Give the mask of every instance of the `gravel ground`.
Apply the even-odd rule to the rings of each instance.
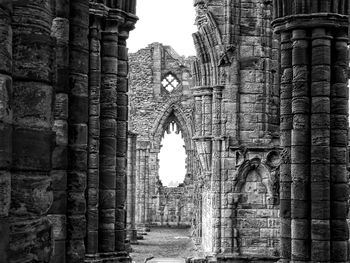
[[[139,240],[139,245],[132,245],[133,252],[130,255],[134,263],[144,263],[146,258],[155,257],[178,258],[185,258],[198,256],[195,246],[193,242],[190,237],[190,229],[169,228],[153,227],[150,232],[145,235],[143,240]]]

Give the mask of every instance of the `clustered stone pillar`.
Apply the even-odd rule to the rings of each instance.
[[[131,244],[137,244],[137,232],[135,223],[136,211],[136,143],[137,135],[129,132],[128,137],[128,141],[127,164],[127,217],[126,226],[127,238]]]
[[[107,253],[114,252],[115,246],[115,240],[116,192],[116,170],[117,122],[116,91],[118,76],[118,21],[108,19],[104,30],[102,33],[102,70],[101,103],[101,126],[100,149],[100,167],[101,171],[100,178],[100,216],[99,245],[101,252]]]
[[[195,141],[198,155],[204,169],[204,185],[210,188],[211,207],[205,208],[212,213],[209,215],[203,214],[211,223],[210,227],[213,234],[211,238],[213,244],[210,244],[213,255],[217,255],[223,252],[228,252],[232,246],[232,241],[231,226],[225,220],[231,221],[229,213],[223,214],[221,206],[224,204],[224,199],[222,199],[221,169],[222,155],[222,129],[221,125],[222,113],[222,94],[223,86],[215,86],[211,87],[205,86],[194,87],[195,110],[196,112],[195,118],[196,132],[193,140]],[[200,206],[199,211],[200,214],[202,209]]]
[[[127,111],[127,70],[126,39],[137,19],[135,15],[135,1],[99,1],[71,0],[36,1],[32,0],[5,0],[0,3],[0,171],[0,233],[0,262],[50,262],[54,263],[77,262],[117,262],[130,259],[124,251],[125,233],[125,190]],[[124,26],[119,40],[119,26]],[[101,75],[101,57],[103,61],[103,75]],[[120,177],[116,188],[116,173]],[[116,86],[120,91],[117,98]],[[105,33],[101,40],[101,30]],[[101,80],[104,84],[101,93]]]
[[[67,208],[67,172],[68,164],[67,160],[68,156],[68,118],[69,114],[68,110],[69,76],[69,1],[56,0],[54,10],[55,17],[52,22],[51,34],[56,40],[56,78],[55,93],[54,125],[53,129],[56,135],[55,145],[53,150],[52,165],[53,170],[51,171],[52,185],[54,200],[49,212],[49,217],[54,229],[53,233],[54,245],[53,257],[56,263],[65,262],[66,254],[66,230],[67,220],[66,216]]]
[[[222,223],[221,196],[221,157],[222,151],[221,147],[222,143],[221,132],[221,108],[222,92],[223,86],[215,86],[213,89],[212,108],[212,112],[210,121],[212,124],[212,130],[211,132],[213,137],[212,160],[211,190],[213,194],[213,211],[214,209],[213,218],[214,244],[213,252],[217,254],[221,252],[221,248],[225,243],[222,238],[227,235],[225,233],[226,229],[222,229],[223,221]]]
[[[87,189],[87,220],[86,243],[86,250],[87,256],[92,258],[97,257],[98,251],[99,206],[99,156],[100,134],[100,119],[101,79],[101,22],[102,18],[96,15],[91,17],[92,21],[90,23],[90,44],[89,49],[90,53],[89,62],[90,66],[89,73],[89,121],[88,144],[88,166]]]
[[[12,92],[12,28],[11,23],[12,1],[0,3],[0,86],[0,166],[0,208],[0,236],[2,237],[0,241],[0,262],[7,263],[7,247],[9,240],[9,228],[8,219],[11,197],[11,172],[10,172],[12,156],[12,110],[11,106]]]
[[[348,89],[347,85],[348,51],[348,26],[349,2],[320,0],[294,2],[290,1],[274,0],[274,25],[277,32],[281,34],[281,66],[282,70],[281,91],[281,144],[283,148],[284,161],[281,167],[281,254],[283,262],[349,262],[348,244],[349,232],[347,223],[348,199],[349,194],[347,172],[348,114]]]
[[[10,234],[8,261],[13,262],[28,262],[33,261],[48,262],[51,254],[51,243],[52,237],[51,224],[47,217],[47,213],[52,203],[51,181],[50,177],[52,148],[51,143],[54,138],[52,130],[54,93],[53,82],[53,41],[51,37],[51,7],[49,1],[38,2],[33,0],[23,1],[12,1],[13,7],[12,21],[13,79],[13,92],[12,97],[13,123],[11,181]],[[5,58],[7,70],[1,73],[9,72],[11,68],[10,57]],[[8,48],[5,54],[11,55]],[[2,60],[0,64],[4,65]]]
[[[118,70],[117,93],[117,159],[117,180],[116,203],[116,251],[124,251],[125,247],[124,243],[126,238],[126,233],[125,229],[126,225],[126,213],[125,209],[126,201],[126,194],[127,152],[128,108],[128,78],[127,80],[128,72],[128,52],[126,46],[126,40],[128,36],[129,29],[121,27],[119,30],[118,51]]]
[[[68,161],[67,196],[67,262],[76,262],[85,258],[85,245],[84,241],[86,228],[86,203],[85,194],[87,178],[88,154],[87,148],[88,144],[88,123],[89,119],[88,110],[89,105],[88,86],[89,60],[89,43],[88,39],[89,31],[89,3],[83,0],[70,0],[70,24],[69,28],[70,36],[69,63],[70,68],[69,77],[69,119],[68,124],[69,128],[68,151],[69,163]],[[78,12],[82,16],[75,16]]]
[[[149,189],[148,183],[149,184],[148,176],[149,172],[148,166],[149,146],[149,142],[145,141],[138,141],[136,146],[137,150],[136,165],[136,178],[137,196],[136,205],[137,209],[136,214],[136,221],[137,229],[140,234],[145,234],[148,230],[148,221],[149,203],[147,190]]]

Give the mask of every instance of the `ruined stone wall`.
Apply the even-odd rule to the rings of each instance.
[[[159,43],[150,44],[147,48],[142,49],[135,53],[129,55],[130,67],[130,88],[129,92],[130,98],[130,114],[129,129],[138,135],[138,141],[149,141],[152,136],[152,132],[157,124],[157,120],[164,115],[164,111],[173,103],[179,103],[184,111],[186,118],[191,119],[192,111],[192,99],[189,90],[191,83],[190,74],[190,68],[184,69],[180,65],[188,66],[188,62],[182,58],[178,59],[171,56],[170,47],[165,48]],[[169,72],[173,72],[182,84],[177,91],[170,94],[163,88],[161,83],[162,79]]]
[[[201,230],[202,246],[205,252],[220,255],[232,255],[228,257],[242,258],[257,257],[275,259],[278,254],[278,225],[270,224],[258,215],[265,214],[277,216],[278,206],[279,128],[279,102],[278,77],[279,67],[277,63],[279,56],[278,42],[274,38],[271,28],[271,2],[254,0],[230,1],[226,0],[216,1],[195,0],[194,3],[197,15],[196,22],[199,30],[193,35],[198,59],[193,63],[195,86],[194,92],[195,102],[195,134],[194,139],[203,171],[200,179],[202,196],[202,210],[196,213],[202,215]],[[253,171],[261,166],[267,166],[266,171],[257,175],[253,184],[245,173],[245,164]],[[265,185],[267,197],[257,205],[262,207],[257,209],[253,203],[255,192],[262,191],[261,183]],[[246,220],[236,214],[241,209],[247,209],[254,219]],[[249,236],[248,232],[255,233]],[[261,243],[255,241],[261,239]],[[263,253],[264,249],[269,253]],[[246,191],[247,186],[250,190]]]
[[[127,63],[126,40],[137,19],[135,15],[135,1],[124,1],[40,0],[16,1],[1,1],[0,6],[0,187],[0,259],[1,263],[14,262],[46,262],[59,263],[72,262],[117,262],[121,259],[129,260],[125,251],[124,187],[126,159],[127,105]],[[114,178],[118,179],[118,190]]]
[[[158,192],[155,199],[154,197],[152,205],[156,208],[152,212],[152,224],[160,226],[190,227],[192,226],[192,221],[194,217],[194,209],[193,194],[194,188],[193,184],[188,186],[170,187],[158,186]]]
[[[131,132],[138,134],[137,145],[138,152],[137,163],[137,200],[138,213],[136,216],[138,225],[140,230],[144,229],[150,224],[155,223],[159,224],[159,206],[155,205],[154,200],[157,196],[157,184],[159,180],[159,162],[158,157],[164,133],[170,131],[171,124],[176,124],[177,132],[180,132],[185,142],[185,147],[187,155],[187,175],[193,176],[196,166],[194,161],[195,157],[192,141],[191,142],[193,124],[192,120],[193,108],[193,102],[192,93],[190,89],[192,82],[190,64],[192,58],[186,59],[178,55],[171,47],[163,45],[159,43],[154,43],[135,53],[130,55],[130,88],[129,92],[130,98],[129,103],[130,107],[129,128]],[[178,85],[174,90],[168,91],[164,85],[165,79],[170,75],[175,79]],[[172,207],[169,211],[173,211]]]

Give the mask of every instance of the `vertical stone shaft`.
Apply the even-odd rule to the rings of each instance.
[[[140,199],[140,223],[141,223],[140,227],[145,228],[145,223],[146,217],[145,213],[146,205],[146,192],[145,194],[146,188],[146,178],[145,180],[146,175],[145,158],[146,158],[144,149],[141,149],[140,152],[140,192],[141,190]]]
[[[70,42],[69,59],[70,63],[69,84],[70,88],[69,93],[69,153],[68,176],[67,231],[68,235],[67,250],[67,262],[80,262],[84,260],[85,254],[85,246],[84,239],[86,235],[86,202],[85,195],[87,176],[88,150],[87,152],[88,140],[88,124],[89,116],[88,107],[89,103],[88,86],[89,60],[89,43],[88,39],[89,31],[89,4],[84,0],[70,0]]]
[[[136,227],[140,227],[139,226],[141,223],[141,180],[140,175],[141,177],[140,164],[140,150],[137,146],[136,151],[136,159],[135,163],[136,175],[136,180],[135,184],[136,192],[136,201],[135,205],[136,209],[135,214],[135,221]]]
[[[203,135],[202,130],[202,96],[198,95],[196,96],[195,94],[195,113],[196,111],[195,118],[195,124],[196,136],[198,137]]]
[[[52,203],[51,180],[49,174],[52,168],[51,162],[52,150],[52,144],[54,137],[52,130],[53,126],[53,106],[54,96],[53,81],[54,71],[53,42],[50,36],[51,32],[52,13],[50,1],[36,1],[32,0],[22,1],[12,1],[13,7],[12,25],[13,33],[12,43],[13,57],[13,95],[11,100],[13,113],[13,124],[11,186],[11,204],[9,216],[10,226],[10,243],[8,257],[9,262],[48,262],[51,255],[51,248],[52,233],[51,224],[47,217],[47,213]],[[9,26],[0,38],[5,38],[7,43],[4,43],[5,52],[0,54],[6,59],[1,61],[1,76],[7,76],[6,86],[9,90],[1,95],[11,92],[11,79],[9,78],[11,67],[10,47],[6,45],[11,40],[11,29]],[[2,1],[1,6],[9,11],[9,1]],[[2,29],[7,28],[1,25]]]
[[[150,176],[149,157],[150,153],[149,149],[146,150],[145,163],[145,226],[147,230],[151,221],[151,201],[152,199],[150,197]]]
[[[221,252],[221,243],[222,239],[221,230],[221,144],[222,142],[220,137],[221,133],[221,127],[220,129],[221,120],[221,111],[222,87],[218,86],[213,88],[212,111],[211,115],[212,117],[212,133],[213,137],[212,162],[212,170],[211,185],[211,189],[213,193],[213,207],[214,215],[213,221],[214,241],[213,252],[217,254]]]
[[[291,145],[292,115],[291,101],[292,99],[292,80],[293,76],[292,61],[292,45],[290,33],[282,33],[281,40],[281,72],[282,74],[280,92],[280,137],[281,147],[283,147],[282,158],[282,162],[280,166],[280,207],[281,229],[280,233],[281,237],[281,261],[289,262],[291,258],[291,213],[290,215],[291,207],[291,170],[290,159]]]
[[[89,120],[88,143],[89,156],[88,157],[88,169],[87,192],[87,222],[86,253],[92,256],[98,254],[98,233],[99,219],[98,221],[99,213],[98,209],[99,201],[99,156],[100,134],[100,99],[101,77],[101,52],[100,39],[101,23],[100,18],[95,16],[90,23],[90,42],[89,51],[90,55],[89,62]]]
[[[106,20],[105,30],[102,34],[102,75],[101,98],[101,111],[100,120],[101,122],[100,147],[100,217],[99,244],[100,252],[115,252],[115,244],[116,188],[116,168],[117,122],[116,91],[118,76],[118,26],[114,21]]]
[[[203,96],[203,107],[204,109],[202,114],[203,118],[203,134],[204,136],[208,136],[212,135],[212,93],[207,90],[206,90],[204,95]]]
[[[345,262],[349,261],[349,247],[345,245],[349,238],[349,232],[346,219],[348,208],[347,202],[349,194],[349,190],[346,166],[347,162],[347,150],[348,135],[347,131],[349,126],[348,119],[348,114],[349,110],[348,105],[348,77],[347,73],[349,60],[347,44],[348,40],[347,29],[336,29],[334,35],[335,39],[333,45],[332,62],[331,93],[330,106],[331,110],[330,121],[331,145],[330,149],[331,159],[331,184],[330,188],[331,196],[331,253],[332,262]]]
[[[126,178],[127,151],[128,109],[128,82],[127,78],[128,74],[128,55],[126,45],[126,40],[128,36],[128,32],[121,30],[118,42],[118,72],[117,95],[117,147],[116,145],[117,172],[116,207],[116,251],[121,251],[125,250],[125,240],[126,236],[125,227],[125,218]]]
[[[312,99],[311,104],[311,236],[312,240],[311,249],[311,260],[318,262],[330,262],[330,168],[330,88],[331,42],[332,38],[323,28],[317,29],[312,30],[312,56],[311,60],[312,64],[311,73],[311,94]]]
[[[310,214],[310,199],[309,195],[310,175],[310,168],[309,164],[310,160],[310,120],[309,116],[310,112],[309,89],[309,51],[308,38],[306,30],[294,30],[292,34],[293,48],[292,54],[293,76],[292,106],[293,122],[291,150],[291,168],[292,174],[291,197],[291,223],[292,227],[291,231],[292,243],[292,260],[301,261],[308,261],[310,258],[310,224],[309,220]]]
[[[54,125],[53,130],[56,134],[55,146],[53,150],[52,167],[51,176],[53,181],[52,185],[54,197],[53,204],[50,209],[49,213],[49,217],[53,225],[54,231],[54,245],[53,258],[52,262],[65,262],[66,252],[66,232],[67,194],[67,172],[68,164],[67,160],[68,140],[68,120],[69,68],[69,2],[60,0],[56,0],[55,5],[55,17],[52,22],[51,34],[56,40],[56,82],[55,89],[56,93],[54,115]]]
[[[2,192],[0,196],[0,236],[2,237],[0,243],[0,262],[7,263],[7,251],[9,239],[9,230],[8,219],[11,197],[11,174],[10,172],[12,156],[12,111],[10,103],[12,99],[12,30],[11,23],[12,1],[7,2],[0,4],[0,86],[0,155],[0,188]]]
[[[135,215],[136,201],[136,144],[136,134],[129,133],[128,138],[127,166],[127,218],[126,223],[127,239],[130,240],[131,244],[137,244],[137,235],[135,227],[135,219],[136,213]]]

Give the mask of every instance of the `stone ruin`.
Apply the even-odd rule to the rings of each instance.
[[[0,263],[48,262],[53,263],[132,262],[127,252],[128,244],[134,242],[138,231],[144,231],[153,224],[191,224],[196,241],[207,257],[203,262],[349,262],[348,198],[348,86],[349,0],[195,0],[197,32],[193,34],[197,57],[182,58],[171,47],[156,43],[128,56],[126,41],[137,20],[135,0],[2,0],[0,7]],[[158,155],[163,134],[175,124],[183,136],[187,158],[186,174],[191,180],[181,189],[163,189],[158,182]],[[185,197],[183,201],[176,201],[178,195]],[[190,205],[181,211],[182,204]]]

